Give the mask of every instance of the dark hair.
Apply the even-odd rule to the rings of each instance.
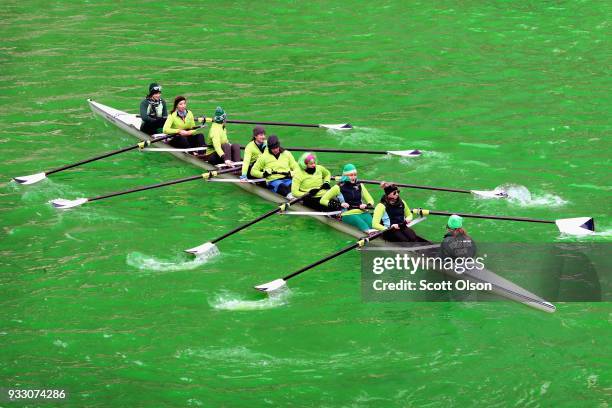
[[[467,239],[471,239],[471,238],[463,228],[456,228],[458,229],[454,229],[450,230],[452,234],[453,237],[455,237],[460,234],[464,235]]]
[[[179,103],[182,101],[186,101],[186,98],[183,96],[176,96],[174,100],[173,108],[171,112],[171,114],[175,112]]]

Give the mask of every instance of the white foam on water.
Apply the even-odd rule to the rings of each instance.
[[[218,310],[242,311],[261,310],[275,308],[283,306],[288,303],[291,292],[289,289],[285,289],[285,290],[267,295],[266,298],[258,300],[246,300],[236,295],[229,293],[218,294],[212,301],[209,301],[210,306]]]
[[[505,184],[497,187],[496,190],[503,190],[507,192],[509,201],[514,204],[517,204],[522,207],[560,207],[565,205],[569,202],[558,196],[550,193],[546,193],[539,195],[532,194],[524,185]]]
[[[164,272],[173,271],[192,270],[208,262],[209,258],[199,257],[192,259],[187,259],[187,256],[180,255],[172,259],[162,259],[146,255],[139,252],[132,252],[127,255],[126,262],[127,264],[140,270]]]
[[[483,143],[472,143],[460,142],[459,145],[471,147],[482,148],[492,149],[496,149],[500,147],[500,145],[491,144]]]

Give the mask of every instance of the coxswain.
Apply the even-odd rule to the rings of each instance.
[[[262,155],[258,158],[251,171],[252,176],[266,179],[267,188],[283,196],[286,196],[291,192],[292,172],[297,172],[299,167],[293,156],[289,151],[282,148],[279,140],[276,135],[271,135],[267,141],[267,147]]]
[[[299,158],[298,163],[300,169],[293,175],[293,179],[291,187],[291,194],[297,198],[306,195],[302,203],[307,206],[317,211],[329,211],[328,207],[321,204],[320,199],[330,188],[331,173],[323,166],[317,164],[317,158],[315,154],[310,152],[306,152]]]
[[[339,208],[343,209],[342,217],[342,221],[351,225],[365,232],[369,232],[372,228],[372,215],[365,210],[373,207],[374,203],[372,197],[367,190],[364,184],[360,183],[357,178],[357,168],[352,164],[346,164],[343,169],[341,180],[324,194],[320,201],[321,204],[332,210]]]
[[[400,196],[400,191],[395,184],[387,183],[381,183],[384,193],[380,201],[375,207],[373,216],[372,227],[377,230],[384,231],[383,237],[386,241],[393,242],[430,242],[419,236],[406,224],[414,218],[408,205]]]
[[[140,117],[142,121],[140,128],[141,131],[150,135],[161,133],[161,131],[168,115],[167,106],[165,100],[161,98],[162,87],[156,83],[151,83],[149,86],[149,90],[148,94],[140,104]]]
[[[228,139],[227,134],[226,123],[227,115],[222,107],[217,107],[213,119],[208,135],[206,139],[207,149],[203,159],[214,165],[224,163],[229,166],[232,166],[234,162],[240,162],[240,144],[231,144]]]
[[[259,157],[264,153],[266,146],[266,138],[265,129],[261,126],[257,125],[253,130],[253,138],[246,146],[244,150],[244,155],[242,168],[242,172],[240,178],[241,181],[245,181],[250,178],[256,178],[251,175],[251,170]]]
[[[472,239],[463,228],[463,218],[454,214],[449,217],[446,227],[447,231],[441,244],[441,253],[443,257],[458,258],[474,258],[477,250],[475,242]]]
[[[204,135],[197,129],[193,113],[187,109],[187,101],[185,97],[181,96],[177,96],[174,100],[173,108],[166,120],[163,127],[163,133],[175,136],[168,142],[172,146],[180,149],[195,148],[199,148],[204,146]],[[205,123],[206,117],[200,117],[197,122]],[[197,157],[199,152],[195,151],[190,153]]]

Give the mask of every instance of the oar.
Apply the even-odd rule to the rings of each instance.
[[[436,215],[449,216],[454,214],[462,217],[498,220],[503,220],[524,222],[539,223],[556,224],[556,225],[560,232],[572,235],[586,235],[593,234],[595,230],[594,218],[590,217],[584,217],[549,220],[538,219],[519,217],[514,217],[487,215],[473,214],[457,213],[429,210],[417,208],[412,210],[413,213],[421,216],[432,215]]]
[[[215,244],[224,239],[275,214],[280,212],[284,212],[288,207],[301,201],[308,195],[306,195],[293,199],[280,205],[275,209],[268,212],[214,239],[198,246],[185,250],[185,252],[193,254],[199,257],[204,256],[210,257],[219,254],[219,250]]]
[[[51,203],[55,208],[62,209],[67,209],[79,206],[85,203],[123,195],[141,191],[149,190],[166,186],[183,183],[195,180],[202,179],[207,180],[218,175],[235,171],[240,170],[240,167],[233,167],[224,170],[212,171],[198,175],[164,182],[152,185],[139,187],[137,188],[107,194],[91,198],[80,198],[75,200],[57,199],[51,201]]]
[[[334,130],[349,130],[353,128],[349,123],[337,124],[305,124],[295,123],[279,122],[257,121],[235,120],[226,120],[225,123],[240,124],[246,124],[265,125],[278,126],[299,127],[322,128]],[[210,123],[212,122],[212,118],[206,118],[206,122]],[[136,115],[136,117],[140,117],[140,115]]]
[[[369,236],[361,239],[355,243],[348,246],[340,250],[294,272],[286,276],[267,283],[261,284],[254,287],[257,290],[268,293],[277,291],[286,287],[286,282],[290,279],[315,267],[337,257],[358,247],[362,247],[369,242],[382,236],[385,231],[379,231]],[[407,227],[411,227],[426,219],[427,218],[423,217],[414,220],[409,223]]]
[[[131,146],[113,151],[71,164],[47,171],[27,176],[21,176],[13,178],[17,183],[24,184],[33,184],[46,178],[47,176],[88,163],[102,159],[139,148],[142,149],[154,143],[173,137],[175,135],[155,134],[153,139],[141,142]],[[200,126],[195,129],[202,127]]]
[[[333,130],[349,130],[353,128],[349,123],[337,124],[303,124],[297,123],[275,122],[255,121],[233,120],[228,120],[225,122],[236,124],[253,124],[264,125],[281,126],[298,127],[319,128],[323,128]]]
[[[402,157],[416,157],[421,155],[423,153],[421,151],[416,149],[384,151],[385,150],[358,150],[342,149],[320,148],[291,147],[290,147],[286,147],[287,150],[292,151],[298,151],[321,152],[337,153],[358,154],[387,155],[399,156]]]
[[[387,182],[393,184],[399,187],[404,187],[409,188],[430,190],[439,191],[454,192],[459,193],[472,194],[484,198],[507,198],[508,196],[507,192],[503,190],[499,189],[491,190],[472,190],[458,189],[439,187],[428,186],[409,184],[403,183]],[[366,184],[371,184],[380,185],[383,181],[375,180],[365,180],[359,179],[359,182]],[[334,176],[334,179],[337,181],[342,177],[340,176]]]
[[[268,293],[274,292],[286,287],[286,282],[290,279],[311,269],[358,247],[362,247],[372,240],[381,237],[384,231],[379,231],[368,237],[360,239],[359,241],[321,259],[302,268],[282,278],[277,279],[270,282],[258,285],[254,287],[257,290]]]
[[[337,153],[356,154],[388,155],[404,157],[417,157],[423,153],[416,149],[387,151],[381,150],[358,150],[342,149],[320,148],[292,147],[287,147],[285,148],[290,151],[319,152]],[[183,152],[187,153],[193,151],[204,150],[206,146],[198,148],[181,149],[171,148],[158,148],[142,149],[146,152]],[[241,146],[241,150],[245,150],[245,146]]]

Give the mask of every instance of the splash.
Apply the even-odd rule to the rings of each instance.
[[[496,190],[503,190],[507,192],[509,201],[522,207],[559,207],[569,203],[559,196],[547,193],[540,195],[533,194],[525,187],[521,185],[506,184],[496,187]]]
[[[218,310],[245,311],[270,309],[287,305],[291,292],[288,288],[278,293],[272,293],[264,299],[256,300],[245,300],[230,293],[226,293],[218,295],[211,301],[209,303],[212,307]]]
[[[126,263],[130,266],[134,267],[140,270],[156,271],[161,272],[191,270],[196,268],[208,262],[209,258],[205,257],[198,257],[194,259],[188,259],[182,255],[178,256],[173,259],[166,260],[157,258],[152,256],[148,256],[139,252],[133,252],[127,255]]]

